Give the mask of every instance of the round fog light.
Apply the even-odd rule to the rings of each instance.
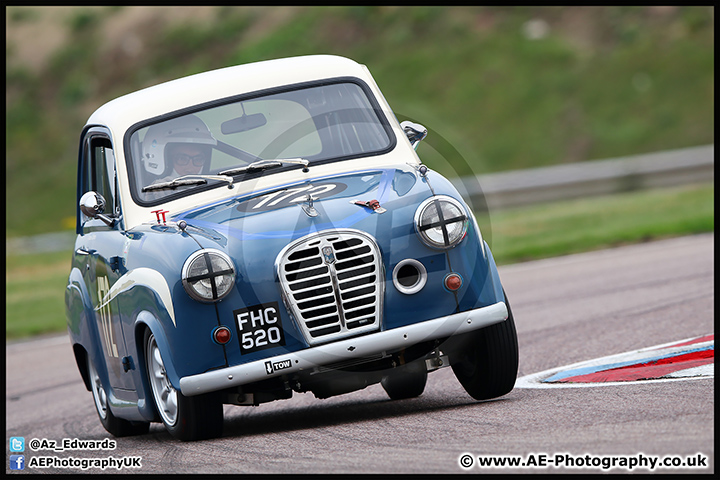
[[[216,328],[213,332],[213,340],[217,343],[221,345],[227,344],[231,338],[231,334],[230,329],[224,326]]]
[[[445,277],[444,281],[444,285],[446,289],[452,292],[456,291],[462,287],[463,281],[462,277],[456,273],[450,273]]]

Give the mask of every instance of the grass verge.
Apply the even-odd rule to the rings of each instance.
[[[493,254],[500,265],[670,237],[714,231],[714,184],[703,186],[681,187],[622,194],[546,204],[491,213],[489,221],[492,235],[491,243]],[[13,339],[48,333],[65,331],[64,291],[70,268],[70,251],[26,255],[6,255],[6,338]],[[488,225],[487,219],[479,219],[480,225]]]
[[[677,236],[714,231],[714,184],[700,186],[689,186],[627,193],[552,203],[501,211],[489,214],[492,237],[491,249],[499,265],[581,252]]]
[[[20,255],[6,255],[6,339],[26,337],[46,333],[66,331],[64,292],[71,266],[71,251],[63,252],[40,253]]]

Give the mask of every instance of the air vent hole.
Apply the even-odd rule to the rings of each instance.
[[[398,263],[393,270],[393,283],[397,290],[404,294],[410,295],[419,292],[425,285],[427,281],[427,271],[423,264],[417,260],[413,259],[405,259]]]
[[[398,271],[398,283],[404,287],[409,288],[415,286],[418,282],[420,278],[420,273],[415,265],[408,263],[403,265],[402,265]]]

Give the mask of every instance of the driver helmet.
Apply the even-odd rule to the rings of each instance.
[[[195,115],[187,115],[176,118],[151,126],[148,130],[142,142],[142,160],[146,171],[157,176],[163,175],[166,169],[167,148],[168,144],[180,143],[198,145],[207,145],[209,149],[213,146],[218,144],[203,121]]]

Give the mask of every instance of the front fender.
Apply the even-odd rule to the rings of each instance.
[[[173,360],[169,343],[162,320],[158,319],[158,315],[146,310],[142,310],[136,317],[133,330],[135,333],[135,344],[140,362],[139,368],[142,379],[143,391],[149,391],[149,385],[146,372],[147,359],[145,355],[144,335],[145,329],[149,329],[154,336],[161,354],[168,378],[174,387],[179,391],[179,378]]]
[[[506,299],[502,284],[500,280],[498,270],[494,258],[490,249],[487,243],[483,241],[484,248],[487,259],[488,264],[490,273],[490,277],[492,281],[492,286],[495,297],[498,301],[502,301],[507,304],[507,299]]]
[[[147,373],[147,361],[144,342],[146,330],[150,330],[154,335],[162,356],[168,377],[172,385],[179,390],[179,378],[169,352],[168,340],[162,325],[162,321],[158,319],[156,315],[146,310],[142,310],[135,319],[133,329],[138,362],[136,376],[136,389],[138,400],[137,407],[140,414],[149,421],[155,421],[159,420],[153,401]]]

